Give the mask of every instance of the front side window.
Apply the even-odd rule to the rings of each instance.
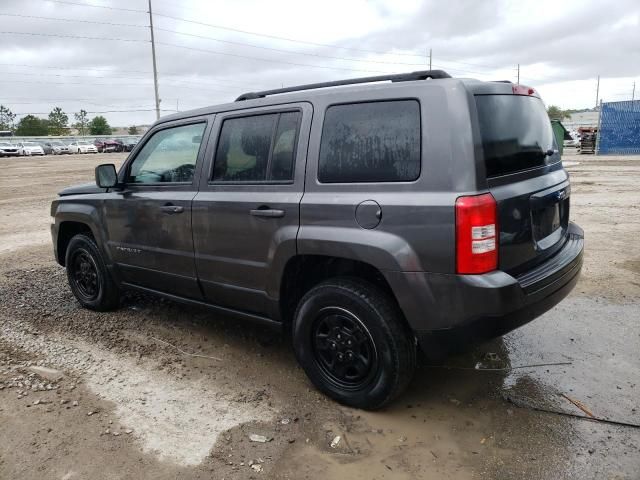
[[[420,112],[419,103],[414,100],[403,100],[337,105],[327,108],[324,121],[320,151],[318,177],[322,183],[365,182],[392,182],[416,180],[420,174],[421,154],[420,140],[421,136]]]
[[[192,182],[197,157],[206,125],[204,122],[165,129],[157,132],[147,141],[131,165],[127,182],[139,184],[152,183],[167,183]]]
[[[228,119],[223,122],[216,151],[212,180],[216,182],[245,182],[292,181],[296,141],[300,116],[300,112],[284,112],[282,113],[266,114]]]

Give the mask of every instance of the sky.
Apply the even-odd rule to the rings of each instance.
[[[596,77],[600,75],[600,97],[605,101],[631,100],[634,80],[637,85],[635,98],[640,98],[640,0],[553,0],[328,0],[316,1],[294,0],[152,0],[156,53],[162,114],[227,102],[248,91],[322,81],[428,69],[430,50],[433,68],[444,69],[455,77],[517,81],[517,68],[520,64],[520,82],[537,88],[546,103],[566,109],[592,108],[596,102]],[[84,108],[92,116],[103,114],[112,126],[151,124],[155,119],[148,0],[0,0],[0,102],[20,117],[30,113],[44,117],[57,105],[70,116]]]

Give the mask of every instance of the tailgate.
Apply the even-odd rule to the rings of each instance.
[[[497,202],[499,238],[499,268],[515,275],[532,268],[555,254],[562,248],[568,237],[570,198],[571,190],[567,174],[559,164],[560,160],[547,112],[542,100],[538,96],[500,94],[502,95],[476,95],[476,100],[488,187]]]
[[[565,172],[559,170],[542,176],[514,183],[491,187],[490,190],[497,203],[500,236],[499,247],[499,268],[513,274],[528,270],[552,256],[563,246],[568,237],[571,188]],[[563,176],[565,180],[557,183]]]

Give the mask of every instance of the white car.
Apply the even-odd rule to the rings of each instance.
[[[4,142],[0,142],[0,157],[18,156],[20,154],[18,146],[8,143]]]
[[[37,143],[33,142],[19,142],[18,147],[19,155],[23,156],[40,155],[44,155],[44,151],[41,145]]]
[[[84,141],[74,141],[68,145],[69,153],[99,153],[95,145],[91,143]]]

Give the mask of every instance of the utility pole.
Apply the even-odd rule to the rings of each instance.
[[[150,25],[151,41],[152,53],[153,67],[154,83],[155,95],[156,117],[157,121],[160,117],[160,101],[158,89],[158,84],[157,71],[156,60],[155,45],[153,24],[152,7],[151,0],[148,0],[149,12]]]
[[[597,79],[596,97],[596,108],[598,108],[599,102],[599,89],[600,77],[598,74]]]
[[[634,80],[633,85],[631,101],[633,102],[635,99],[635,91],[636,83]]]
[[[429,70],[432,70],[432,50],[430,47],[429,52]]]
[[[179,100],[180,99],[176,98],[176,112],[179,112]]]
[[[520,80],[520,64],[517,64],[517,83],[519,86]]]

